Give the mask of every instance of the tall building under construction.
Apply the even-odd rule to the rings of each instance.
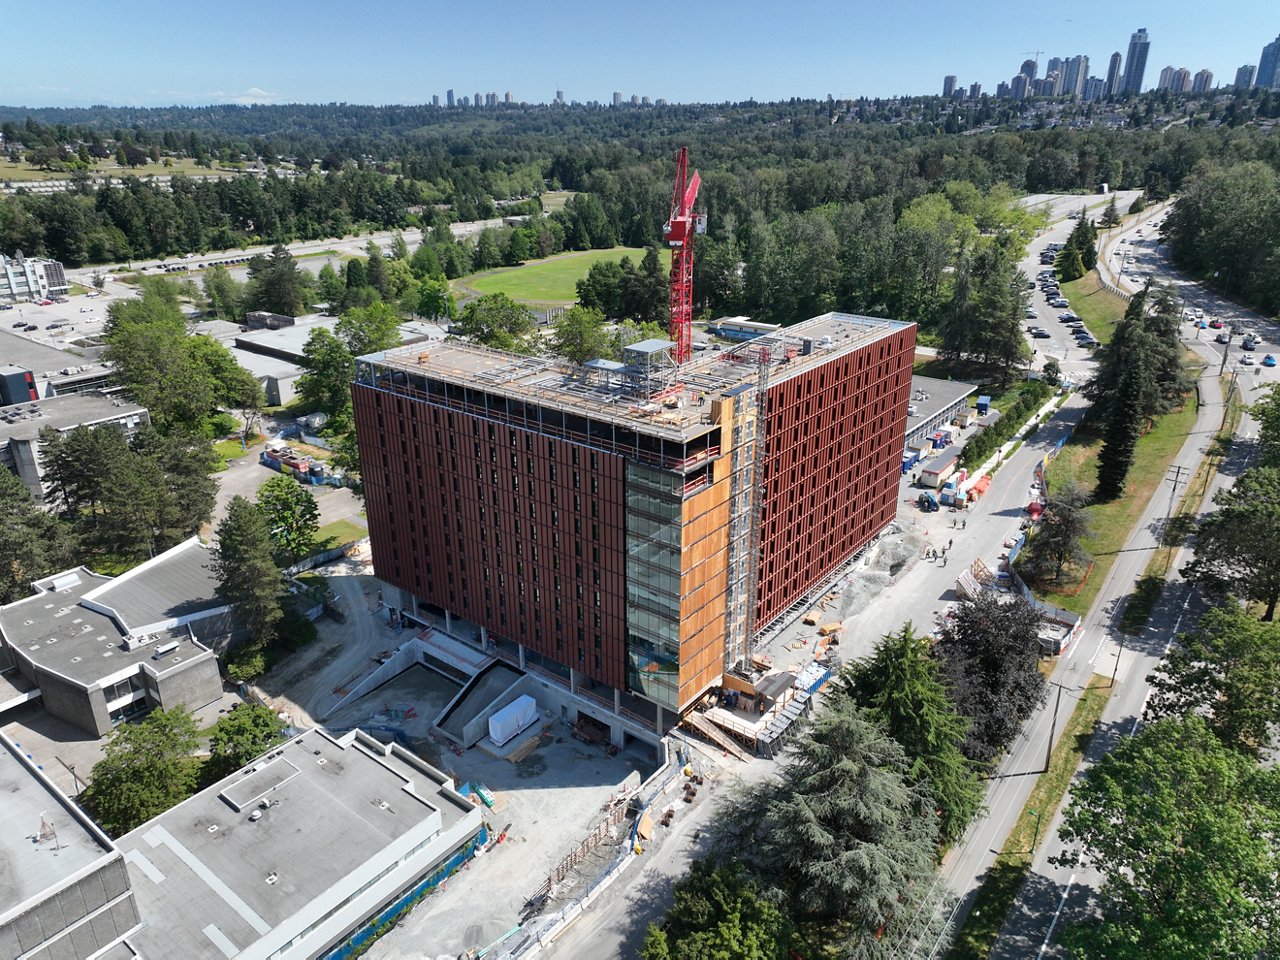
[[[595,359],[580,367],[554,358],[517,356],[451,340],[364,356],[357,361],[354,406],[375,572],[400,590],[403,610],[465,620],[477,626],[486,647],[645,722],[659,733],[751,653],[754,636],[804,601],[894,519],[915,341],[914,324],[832,313],[676,365],[670,340],[646,340],[626,348],[622,362]]]

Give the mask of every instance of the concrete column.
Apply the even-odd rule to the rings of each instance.
[[[452,619],[450,611],[446,607],[445,612],[445,631],[448,633],[452,633]]]
[[[661,736],[663,728],[664,714],[663,708],[660,705],[656,705],[655,730]]]
[[[519,644],[518,648],[519,666],[522,670],[526,668],[526,652],[523,644]]]
[[[489,645],[487,629],[482,625],[479,629],[479,638],[482,649],[486,651],[489,649]]]
[[[621,691],[615,688],[614,693],[614,714],[621,714]]]
[[[569,674],[569,685],[571,693],[577,694],[578,689],[578,681],[577,672],[574,668],[570,667]]]

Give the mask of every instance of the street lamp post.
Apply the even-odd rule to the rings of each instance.
[[[1028,813],[1035,818],[1033,837],[1030,853],[1034,854],[1038,840],[1038,835],[1041,823],[1041,815],[1037,810],[1028,808]]]

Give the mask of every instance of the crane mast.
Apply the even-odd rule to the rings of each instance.
[[[675,156],[677,165],[670,216],[663,229],[664,238],[672,251],[670,278],[670,337],[676,343],[675,360],[681,365],[691,357],[691,329],[693,309],[693,251],[695,234],[705,232],[705,217],[696,216],[693,211],[700,183],[700,177],[696,170],[688,177],[687,147],[681,147]]]

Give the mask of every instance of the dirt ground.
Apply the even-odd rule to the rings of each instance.
[[[257,682],[256,689],[276,712],[288,713],[294,726],[315,726],[355,684],[375,668],[377,655],[394,649],[406,638],[406,634],[397,635],[388,624],[386,610],[378,611],[377,592],[389,589],[373,575],[367,547],[359,554],[316,569],[316,573],[325,576],[346,616],[344,624],[325,617],[317,622],[318,638],[314,643],[287,658]]]

